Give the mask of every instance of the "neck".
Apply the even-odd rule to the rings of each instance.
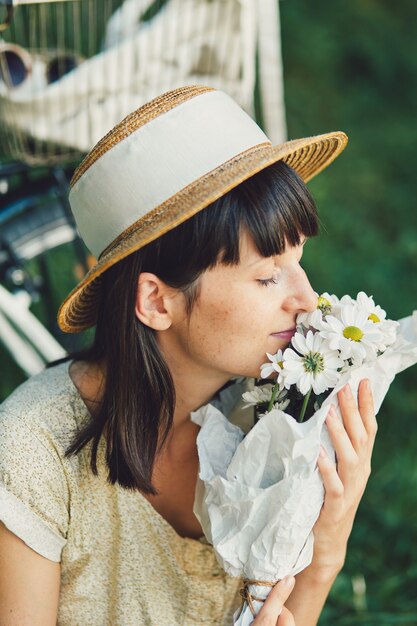
[[[205,369],[199,367],[183,358],[174,357],[171,351],[161,349],[170,370],[173,379],[176,397],[176,404],[174,413],[173,430],[181,430],[180,427],[190,422],[190,413],[208,403],[219,389],[228,381],[230,377],[213,372],[209,372]],[[91,412],[96,408],[96,403],[100,401],[104,383],[105,367],[101,364],[94,364],[83,362],[75,362],[70,371],[71,378],[81,394],[85,403]]]
[[[164,350],[164,346],[160,346],[162,353],[171,373],[173,379],[176,397],[173,426],[174,430],[179,428],[190,421],[190,413],[196,410],[210,401],[215,394],[231,377],[218,372],[208,371],[207,368],[200,367],[195,362],[191,363],[186,357],[175,355],[169,350]]]

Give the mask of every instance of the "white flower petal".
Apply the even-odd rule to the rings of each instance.
[[[270,375],[274,373],[274,369],[271,363],[266,363],[262,365],[261,366],[260,377],[264,379],[269,377]]]
[[[291,348],[287,348],[284,353],[283,358],[283,364],[284,368],[286,367],[286,363],[289,361],[301,361],[302,357],[293,350]]]
[[[291,361],[284,361],[284,367],[282,371],[282,375],[285,376],[290,372],[295,372],[304,370],[303,363],[300,359],[299,361],[293,360],[289,360]]]
[[[313,392],[317,395],[318,395],[326,390],[327,388],[325,381],[326,380],[320,375],[314,378],[313,379],[312,384]]]
[[[306,339],[301,333],[297,332],[296,332],[292,338],[291,343],[294,348],[301,354],[305,354],[307,352]],[[312,331],[307,331],[310,332]]]
[[[313,351],[314,341],[314,336],[315,336],[311,330],[310,329],[307,333],[305,340],[306,348],[307,346],[307,351],[309,352]]]
[[[311,373],[309,373],[305,372],[300,378],[297,385],[300,392],[304,395],[306,395],[309,391],[312,385],[312,377]]]
[[[352,305],[355,301],[354,300],[351,296],[346,294],[340,300],[340,304],[344,306],[344,305],[348,304]]]

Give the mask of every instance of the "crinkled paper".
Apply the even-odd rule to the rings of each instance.
[[[200,467],[194,510],[207,538],[212,544],[220,564],[229,575],[249,579],[276,581],[289,574],[295,575],[311,563],[313,551],[313,527],[323,505],[324,487],[316,464],[321,444],[334,459],[334,451],[324,423],[331,402],[338,408],[337,393],[348,381],[355,396],[361,379],[368,378],[371,384],[377,413],[395,375],[417,362],[417,310],[413,315],[400,321],[396,342],[374,361],[349,372],[325,400],[321,408],[306,423],[299,423],[284,411],[274,410],[259,420],[246,436],[240,428],[234,425],[213,405],[206,405],[191,415],[192,420],[201,426],[197,439]],[[246,603],[235,616],[235,624],[241,626],[252,623],[253,617]],[[257,586],[250,589],[253,596],[266,598],[271,588]],[[254,601],[255,611],[259,610],[263,603]]]

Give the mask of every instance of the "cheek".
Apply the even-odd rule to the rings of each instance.
[[[204,338],[206,346],[210,347],[218,352],[230,347],[234,342],[236,336],[240,335],[244,328],[242,310],[234,305],[229,298],[217,299],[213,301],[207,299],[203,304],[196,319],[194,328],[195,334],[199,337]]]
[[[192,347],[207,359],[218,363],[221,361],[225,366],[242,368],[245,363],[251,364],[251,375],[257,375],[260,364],[265,361],[265,353],[270,347],[269,342],[272,320],[276,319],[276,311],[272,310],[269,302],[267,307],[260,296],[248,298],[248,292],[236,293],[230,287],[227,297],[220,297],[216,293],[214,297],[207,297],[201,300],[190,325],[190,336]],[[233,373],[244,374],[239,371]]]
[[[265,288],[244,284],[238,288],[235,284],[222,285],[221,291],[217,285],[201,294],[193,309],[187,329],[183,346],[188,355],[196,364],[225,373],[231,376],[246,376],[258,378],[260,373],[260,366],[267,361],[266,352],[274,352],[283,345],[270,334],[280,327],[279,322],[281,299],[276,292],[272,293]]]

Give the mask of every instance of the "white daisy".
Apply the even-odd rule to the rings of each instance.
[[[290,404],[290,400],[286,396],[286,390],[281,390],[278,395],[274,403],[272,408],[275,409],[285,411],[285,410],[288,406]],[[284,393],[285,391],[285,395],[283,395]]]
[[[274,385],[270,384],[265,384],[267,385],[255,386],[253,390],[242,393],[242,397],[245,402],[245,408],[252,406],[269,403],[271,399]],[[283,410],[287,407],[290,401],[287,397],[287,390],[283,389],[278,392],[275,398],[273,408]]]
[[[337,350],[330,349],[327,342],[319,334],[308,331],[305,337],[300,333],[295,334],[291,342],[295,350],[287,348],[284,353],[284,365],[283,372],[285,387],[288,388],[295,383],[300,392],[305,396],[312,388],[316,396],[329,388],[335,387],[339,379],[338,369],[344,365]]]
[[[242,394],[242,397],[247,407],[270,402],[272,396],[272,392],[274,385],[270,384],[264,384],[266,385],[256,386],[250,391],[247,391]]]
[[[368,315],[368,319],[376,325],[375,327],[381,332],[381,342],[378,346],[378,348],[381,352],[385,351],[387,347],[395,342],[397,333],[398,322],[392,320],[386,319],[386,311],[382,309],[379,305],[376,305],[372,296],[368,296],[363,292],[359,292],[357,295],[357,302],[360,307],[366,311]]]
[[[319,334],[328,341],[329,348],[332,350],[340,350],[340,357],[344,360],[351,359],[354,365],[360,365],[366,358],[373,359],[377,355],[378,347],[381,342],[381,333],[369,319],[366,310],[356,304],[346,304],[341,307],[340,315],[340,319],[330,315],[322,322],[322,327]]]
[[[361,291],[357,295],[356,301],[359,306],[364,309],[368,313],[368,317],[372,322],[377,323],[381,322],[386,319],[386,312],[378,305],[376,305],[372,296],[368,296],[365,292]]]
[[[339,307],[339,299],[334,295],[325,292],[317,297],[317,308],[311,312],[300,313],[297,317],[297,325],[308,329],[310,328],[320,330],[322,321],[328,314],[336,315]],[[302,331],[301,327],[300,331]]]
[[[261,365],[260,378],[267,378],[273,374],[277,374],[277,377],[276,381],[279,385],[282,390],[283,386],[283,379],[282,375],[283,361],[283,353],[281,349],[279,349],[276,354],[273,355],[269,353],[266,353],[268,358],[270,362],[265,363]]]

